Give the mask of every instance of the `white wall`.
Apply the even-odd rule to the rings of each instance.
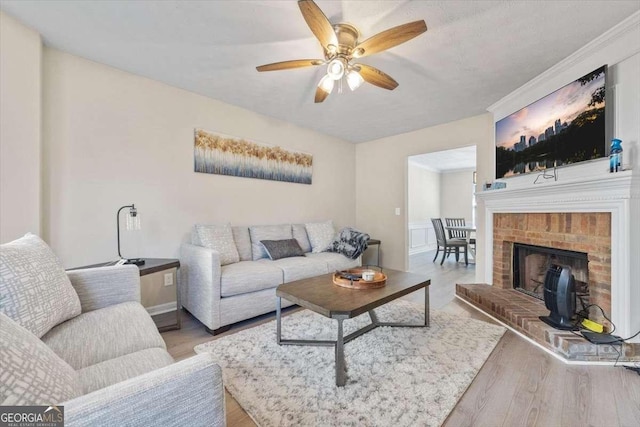
[[[442,218],[465,218],[468,225],[472,223],[473,180],[473,169],[467,170],[443,171],[440,181],[440,208]]]
[[[45,236],[67,268],[116,258],[115,213],[121,205],[135,203],[143,217],[138,246],[141,253],[131,253],[135,243],[123,241],[123,256],[177,257],[180,244],[195,223],[227,223],[244,225],[310,221],[332,219],[338,227],[355,224],[355,148],[352,144],[148,79],[127,73],[49,48],[45,48],[43,65],[44,225]],[[194,128],[201,128],[313,154],[313,185],[308,185],[195,173],[193,163]]]
[[[0,11],[0,243],[5,243],[21,236],[27,232],[40,233],[40,200],[41,196],[40,171],[41,145],[40,141],[41,79],[40,69],[42,51],[40,37],[38,33],[26,27],[7,15]]]
[[[412,162],[409,156],[408,165],[407,195],[408,229],[407,241],[408,247],[408,254],[413,254],[428,251],[436,248],[437,242],[431,218],[436,218],[440,217],[440,191],[441,173]]]
[[[441,205],[440,195],[441,175],[438,171],[433,171],[412,163],[409,160],[408,167],[408,222],[419,222],[430,221],[430,218],[436,218],[440,217]]]
[[[407,172],[407,157],[415,155],[474,145],[485,146],[493,139],[493,121],[490,113],[472,117],[416,131],[359,144],[356,147],[356,223],[359,228],[367,231],[374,237],[381,239],[381,261],[385,267],[403,270],[407,268],[407,247],[406,226],[408,218],[406,210],[408,197]],[[396,216],[394,212],[396,207],[401,208],[401,216]],[[482,158],[479,151],[478,158]]]

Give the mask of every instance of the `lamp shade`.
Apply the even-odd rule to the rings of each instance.
[[[126,228],[128,231],[135,230],[140,230],[141,228],[141,220],[140,215],[135,208],[131,208],[126,214]]]
[[[364,81],[364,80],[360,74],[356,71],[354,70],[350,70],[352,71],[349,71],[346,77],[347,83],[352,92],[353,91],[356,90]]]
[[[329,75],[325,75],[320,81],[318,87],[319,87],[324,91],[329,94],[332,92],[334,86],[334,82],[335,82]]]
[[[336,58],[329,62],[327,69],[327,74],[331,79],[336,80],[340,80],[344,76],[346,68],[346,61],[342,58]]]

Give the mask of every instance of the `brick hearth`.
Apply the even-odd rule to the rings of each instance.
[[[618,355],[611,345],[595,345],[569,332],[554,329],[538,319],[539,316],[548,314],[543,302],[534,298],[512,289],[504,289],[484,284],[456,284],[456,295],[460,298],[479,308],[526,336],[566,359],[574,361],[615,361]],[[615,346],[623,354],[619,361],[640,361],[640,345],[634,344],[625,344],[621,347]]]

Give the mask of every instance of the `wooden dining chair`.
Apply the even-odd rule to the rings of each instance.
[[[456,226],[466,226],[465,218],[445,218],[445,223],[447,227]],[[457,238],[461,238],[466,239],[466,232],[459,230],[447,230],[450,239]]]
[[[466,226],[465,218],[445,218],[445,222],[447,227],[456,226]],[[447,230],[449,233],[449,239],[458,238],[466,239],[466,232],[459,230]],[[469,243],[475,247],[476,242],[476,238],[470,238]]]
[[[463,248],[464,251],[465,265],[468,265],[468,247],[466,239],[448,239],[445,233],[445,230],[441,218],[431,218],[432,223],[436,234],[437,246],[437,250],[433,260],[435,262],[439,253],[441,248],[444,250],[440,264],[442,265],[446,257],[454,250],[456,257],[456,261],[458,261],[460,248]]]

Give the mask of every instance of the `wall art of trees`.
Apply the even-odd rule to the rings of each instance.
[[[195,132],[194,155],[194,168],[195,172],[280,181],[307,184],[312,184],[312,155],[300,152],[286,150],[277,146],[269,146],[252,142],[242,139],[211,133],[197,128]]]

